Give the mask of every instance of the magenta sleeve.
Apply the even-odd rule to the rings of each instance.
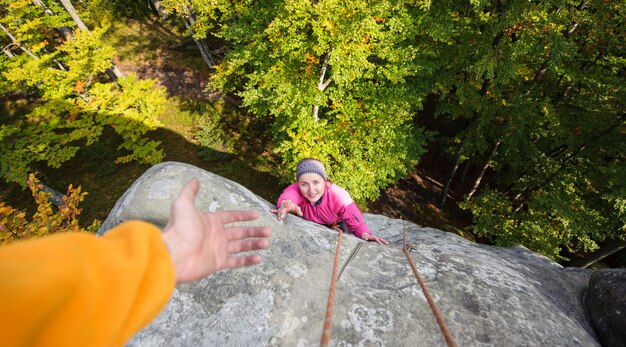
[[[288,199],[295,203],[296,205],[300,205],[302,201],[302,197],[297,183],[293,183],[284,189],[277,201],[277,207],[280,208],[280,206],[283,200],[287,200]]]
[[[349,231],[351,231],[356,237],[362,238],[362,234],[372,234],[364,220],[361,212],[356,204],[353,202],[346,206],[341,216],[342,220],[345,221]]]

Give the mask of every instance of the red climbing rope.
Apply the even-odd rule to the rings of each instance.
[[[414,274],[430,307],[442,333],[446,342],[449,347],[456,347],[457,344],[452,335],[441,313],[438,309],[430,293],[426,287],[411,257],[408,250],[406,242],[406,229],[404,219],[403,221],[403,230],[404,234],[403,243],[403,249],[406,256],[410,264]]]
[[[323,327],[323,331],[320,343],[320,346],[327,346],[329,345],[332,328],[332,324],[336,289],[336,285],[338,276],[341,244],[343,232],[339,227],[339,233],[335,255],[334,261],[333,270],[329,292],[328,300],[325,318]]]

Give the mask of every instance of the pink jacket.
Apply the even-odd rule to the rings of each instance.
[[[283,200],[289,199],[301,208],[304,219],[321,224],[328,225],[345,221],[349,231],[361,239],[364,233],[371,234],[371,232],[365,223],[362,215],[359,209],[352,199],[347,191],[337,185],[327,182],[325,187],[325,191],[321,198],[316,203],[312,203],[302,196],[297,183],[293,183],[286,188],[279,197],[277,203],[279,208]]]

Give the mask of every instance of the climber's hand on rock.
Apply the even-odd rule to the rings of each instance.
[[[371,234],[365,233],[362,235],[362,239],[366,241],[371,241],[376,242],[380,244],[383,244],[388,245],[388,241],[387,241],[384,239],[373,235]]]
[[[288,213],[292,213],[297,215],[301,217],[303,216],[303,214],[300,207],[288,199],[281,201],[281,206],[277,209],[271,210],[272,213],[277,215],[277,217],[278,221],[282,221]]]

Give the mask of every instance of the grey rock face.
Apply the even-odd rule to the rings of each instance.
[[[459,346],[600,346],[586,318],[582,301],[591,271],[564,268],[548,259],[521,247],[503,248],[475,244],[453,234],[375,215],[365,214],[365,219],[374,233],[390,240],[390,246],[364,242],[350,235],[344,236],[340,255],[342,271],[337,286],[331,346],[444,346],[445,342],[425,298],[418,285],[402,249],[402,233],[405,226],[412,258],[444,317]],[[256,209],[262,217],[250,224],[271,226],[273,230],[270,248],[261,252],[265,262],[254,267],[221,272],[193,284],[179,285],[166,309],[147,327],[128,343],[135,346],[317,346],[321,337],[337,238],[337,233],[325,227],[291,215],[281,224],[269,211],[273,206],[236,183],[189,165],[169,162],[152,167],[122,196],[103,225],[102,232],[127,219],[144,219],[163,226],[169,217],[169,206],[184,184],[193,176],[200,178],[200,190],[195,204],[203,210]]]
[[[585,302],[590,321],[600,340],[604,346],[626,346],[626,269],[601,269],[593,272],[590,279],[588,288],[585,298]]]

